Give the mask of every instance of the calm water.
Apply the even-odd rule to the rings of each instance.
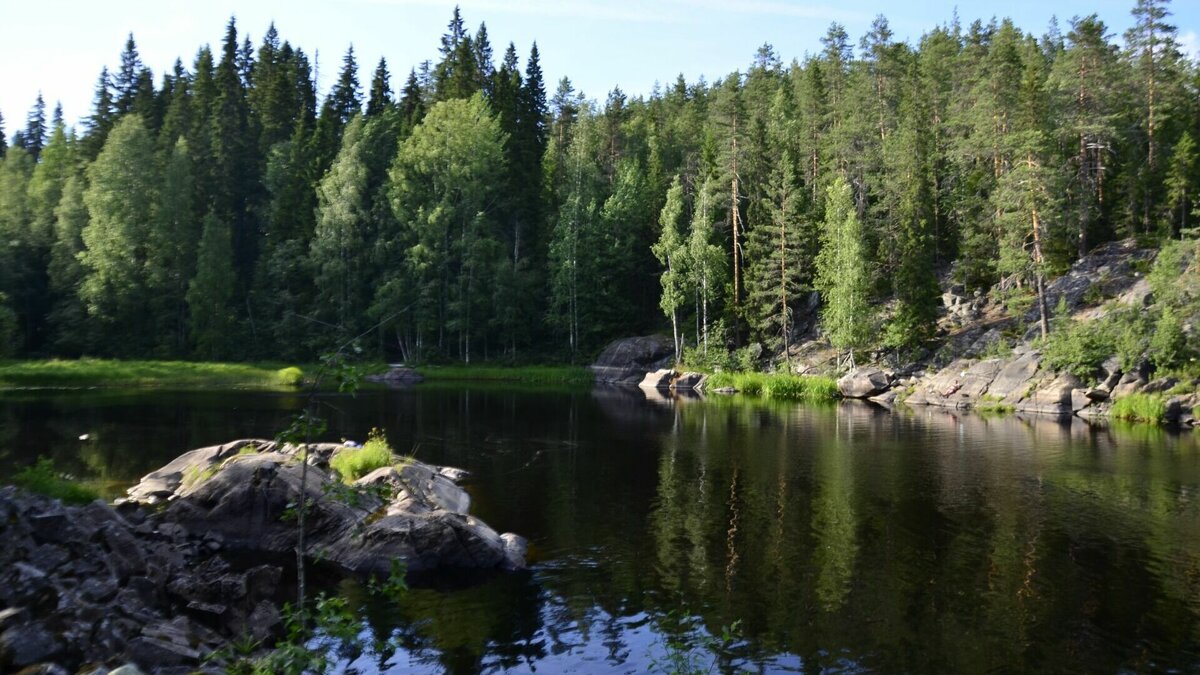
[[[1045,419],[991,418],[929,410],[890,413],[867,406],[806,407],[721,398],[702,401],[648,401],[638,390],[549,391],[421,385],[417,389],[325,398],[331,438],[364,438],[371,427],[383,427],[396,450],[471,470],[475,512],[498,530],[524,533],[533,543],[534,564],[524,573],[465,579],[429,579],[397,607],[364,601],[369,637],[397,639],[401,650],[353,659],[352,667],[368,672],[646,672],[672,635],[694,640],[739,620],[742,638],[723,651],[718,669],[811,672],[1056,672],[1195,671],[1200,668],[1200,433],[1173,435],[1150,428],[1100,428]],[[188,448],[252,435],[272,436],[302,401],[296,396],[250,393],[18,393],[0,397],[0,472],[50,454],[61,467],[114,492]],[[341,590],[357,602],[362,589],[345,583]]]

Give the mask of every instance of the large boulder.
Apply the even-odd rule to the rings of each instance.
[[[306,468],[297,447],[252,439],[188,452],[129,490],[130,498],[142,503],[168,503],[161,517],[175,527],[219,536],[229,549],[282,555],[294,550],[298,542],[294,504],[300,503],[302,493],[310,504],[306,516],[307,547],[314,555],[353,573],[389,573],[393,558],[402,561],[414,572],[444,567],[513,569],[523,567],[522,542],[515,534],[504,538],[485,523],[469,515],[470,496],[450,479],[457,473],[410,460],[400,460],[360,479],[354,486],[342,486],[338,477],[326,468],[333,455],[346,449],[336,444],[311,444]]]
[[[691,391],[698,392],[703,390],[704,384],[706,378],[704,374],[695,372],[684,372],[677,377],[670,384],[671,389],[677,391]]]
[[[957,408],[965,408],[977,406],[1003,368],[1004,362],[1000,359],[989,359],[981,361],[974,361],[967,359],[959,359],[951,362],[948,366],[932,376],[921,380],[906,402],[915,405],[921,404]]]
[[[424,381],[424,377],[414,369],[400,365],[391,365],[388,371],[381,373],[368,375],[364,378],[368,381],[387,385],[393,387],[401,388],[410,386]]]
[[[618,339],[609,344],[590,367],[594,374],[596,383],[635,385],[639,384],[647,373],[669,367],[674,359],[674,347],[670,338],[658,335]]]
[[[653,372],[647,373],[639,384],[640,388],[647,389],[665,390],[670,389],[676,375],[676,371],[668,369],[660,369]]]
[[[869,367],[855,369],[838,380],[837,387],[842,396],[848,398],[869,398],[881,394],[891,386],[892,378],[885,372],[877,368]]]

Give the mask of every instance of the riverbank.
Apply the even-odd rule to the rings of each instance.
[[[514,382],[530,384],[550,384],[591,385],[594,380],[592,371],[581,366],[545,365],[517,366],[497,366],[485,365],[439,365],[419,366],[414,370],[427,380],[434,381],[469,381]]]
[[[292,391],[303,385],[307,371],[299,366],[277,363],[229,363],[170,361],[131,361],[83,358],[75,360],[64,359],[11,361],[0,363],[0,390],[39,388],[103,388],[114,387],[137,388],[210,389],[226,388],[274,391]]]

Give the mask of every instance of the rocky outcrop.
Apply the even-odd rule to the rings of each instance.
[[[414,369],[404,366],[394,365],[389,367],[389,370],[383,373],[368,375],[364,378],[370,382],[384,384],[394,387],[407,387],[424,381],[424,377]]]
[[[447,567],[516,569],[524,566],[523,543],[515,534],[505,538],[467,512],[470,497],[448,477],[453,472],[409,460],[365,476],[352,489],[343,487],[328,465],[333,456],[348,449],[336,444],[310,444],[306,477],[300,448],[259,439],[249,439],[191,451],[146,477],[128,492],[132,501],[145,504],[167,503],[163,518],[186,529],[220,535],[229,547],[252,553],[286,554],[297,547],[297,527],[288,515],[303,493],[311,503],[306,524],[308,547],[314,554],[350,573],[387,573],[393,560],[401,560],[413,571]]]
[[[75,672],[82,664],[90,664],[86,672],[105,672],[132,661],[147,672],[192,672],[229,640],[245,636],[265,642],[282,634],[282,621],[274,598],[284,570],[269,564],[237,570],[222,557],[224,548],[221,537],[182,529],[153,514],[126,506],[119,511],[99,501],[80,507],[67,507],[56,501],[10,488],[0,488],[0,672]],[[141,672],[128,665],[126,672]]]
[[[189,451],[141,480],[115,508],[101,501],[75,508],[12,488],[0,488],[0,672],[74,672],[83,664],[101,672],[132,662],[149,673],[220,672],[220,662],[205,661],[232,640],[249,639],[268,647],[283,631],[278,592],[285,583],[285,569],[273,563],[294,557],[298,531],[293,506],[307,496],[306,547],[312,558],[357,575],[387,575],[398,560],[414,571],[451,567],[518,569],[525,566],[526,541],[516,534],[499,534],[469,514],[470,498],[455,482],[467,476],[462,470],[400,460],[345,486],[329,467],[329,461],[346,447],[327,443],[310,445],[304,491],[300,488],[304,455],[295,447],[256,438]]]
[[[654,335],[619,339],[609,344],[590,367],[593,372],[597,383],[608,384],[638,385],[647,373],[669,367],[674,359],[674,348],[670,338],[664,336]]]
[[[888,390],[892,383],[893,379],[889,374],[878,368],[859,368],[838,379],[837,386],[840,393],[844,398],[869,398],[877,396]]]

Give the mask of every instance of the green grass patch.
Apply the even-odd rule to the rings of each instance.
[[[61,476],[54,468],[53,462],[48,458],[40,458],[35,465],[28,467],[17,473],[13,480],[14,484],[27,490],[73,504],[87,504],[99,498],[99,494],[96,490]]]
[[[1164,420],[1167,409],[1166,400],[1162,396],[1150,394],[1142,394],[1134,393],[1117,400],[1111,407],[1110,416],[1117,419],[1155,424],[1161,424]]]
[[[183,389],[228,388],[270,390],[293,390],[303,383],[305,372],[299,367],[268,363],[256,364],[173,361],[124,361],[85,358],[76,360],[13,361],[0,363],[0,389],[31,388],[148,387]]]
[[[578,366],[531,366],[446,365],[442,366],[421,366],[416,369],[426,379],[434,381],[458,380],[463,381],[502,381],[541,384],[558,384],[589,385],[593,383],[594,375],[589,368]]]
[[[984,395],[976,405],[974,409],[978,412],[988,414],[1004,414],[1016,412],[1014,406],[1008,403],[1004,403],[1002,398],[994,395]]]
[[[706,389],[732,388],[745,395],[781,400],[790,400],[810,402],[832,401],[839,398],[836,382],[832,377],[748,372],[721,372],[709,375],[705,384]]]
[[[360,448],[347,448],[339,451],[330,461],[330,466],[340,474],[344,482],[349,484],[375,470],[394,464],[393,452],[382,431],[378,429],[372,429],[366,443]]]

